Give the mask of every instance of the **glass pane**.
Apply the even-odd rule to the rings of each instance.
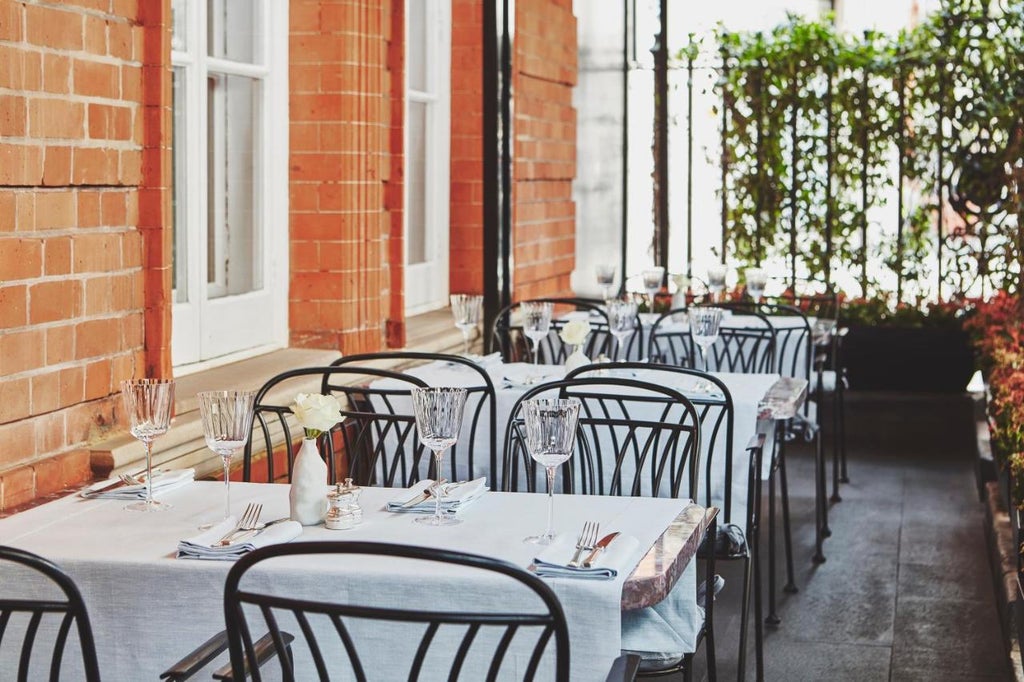
[[[188,17],[187,8],[188,0],[172,0],[171,13],[172,11],[172,50],[180,51],[184,51],[188,49]]]
[[[188,302],[188,283],[187,190],[185,176],[187,147],[186,98],[185,72],[183,68],[173,68],[173,128],[172,132],[173,146],[172,162],[173,166],[172,223],[174,232],[172,261],[173,267],[173,301],[179,303]]]
[[[208,50],[210,56],[243,62],[254,63],[261,59],[261,51],[259,45],[262,35],[260,28],[259,13],[262,3],[254,0],[208,0]]]
[[[409,89],[426,92],[428,87],[427,78],[427,26],[428,0],[409,0],[407,4],[408,18],[408,38],[406,48],[406,64]]]
[[[408,139],[405,162],[406,166],[407,208],[406,214],[407,234],[407,264],[414,264],[426,262],[426,141],[425,137],[427,109],[427,103],[409,101],[408,106],[408,119],[407,123]]]
[[[258,151],[260,143],[258,132],[260,83],[253,79],[239,76],[211,75],[208,79],[208,165],[207,266],[208,298],[245,293],[262,288],[262,244],[260,239],[256,184]]]

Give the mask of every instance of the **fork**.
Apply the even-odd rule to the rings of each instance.
[[[217,541],[216,545],[225,545],[230,544],[231,538],[240,532],[244,531],[255,530],[262,510],[262,504],[253,503],[249,503],[245,508],[240,519],[234,528]]]
[[[599,534],[599,523],[595,521],[589,521],[585,523],[575,546],[576,551],[567,566],[578,568],[580,565],[580,560],[584,552],[593,550]]]

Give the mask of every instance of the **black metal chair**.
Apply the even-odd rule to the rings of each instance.
[[[650,328],[648,342],[648,357],[663,363],[677,366],[704,369],[709,368],[713,371],[747,373],[772,373],[776,371],[776,348],[775,331],[767,318],[763,315],[753,314],[748,324],[742,327],[722,325],[719,330],[719,338],[710,349],[708,358],[703,358],[689,331],[689,326],[678,322],[688,314],[688,308],[676,308],[660,316]],[[714,306],[728,308],[724,304]]]
[[[320,393],[339,396],[342,420],[333,430],[320,435],[318,446],[328,465],[329,482],[336,482],[343,457],[347,457],[349,474],[359,485],[406,486],[424,478],[433,477],[433,459],[417,438],[411,400],[411,388],[427,386],[420,379],[398,372],[368,367],[329,366],[302,368],[282,373],[268,380],[257,392],[253,432],[244,450],[243,480],[253,480],[253,453],[266,452],[266,481],[274,481],[278,479],[274,455],[274,445],[283,444],[287,452],[287,480],[291,477],[293,458],[292,446],[301,432],[295,433],[289,422],[296,386],[307,384],[313,377]]]
[[[57,681],[72,679],[97,682],[101,679],[95,640],[86,605],[75,583],[59,566],[42,556],[14,547],[0,546],[0,594],[0,641],[5,641],[11,651],[19,652],[16,669],[0,668],[0,679]],[[226,647],[227,639],[222,633],[223,646],[205,656],[197,657],[198,650],[172,666],[173,673],[164,673],[163,678],[176,682],[187,680],[216,657]],[[41,576],[51,585],[50,590],[35,584],[24,595],[15,591],[12,564],[19,566],[33,576]],[[64,657],[75,638],[81,659],[80,664]],[[45,595],[52,590],[55,596]],[[44,669],[38,665],[48,663]]]
[[[10,670],[10,679],[25,680],[49,679],[53,682],[67,676],[67,671],[62,672],[69,635],[74,627],[81,653],[81,673],[87,682],[99,682],[100,676],[94,638],[86,607],[77,586],[61,568],[45,558],[17,548],[0,546],[0,567],[6,562],[20,565],[45,577],[63,593],[63,598],[26,598],[25,594],[14,598],[7,597],[10,583],[0,596],[0,639],[6,631],[18,636],[13,621],[28,618],[21,634],[20,655],[16,674]],[[49,647],[49,669],[45,671],[31,668],[32,663],[39,660],[35,654],[43,647]],[[43,620],[51,619],[59,622],[55,637],[38,637]],[[0,575],[6,575],[5,581],[0,581],[1,588],[10,577],[10,568],[0,568]]]
[[[420,363],[443,362],[460,368],[473,375],[474,380],[459,384],[467,390],[467,400],[463,421],[469,424],[469,440],[462,439],[447,452],[446,463],[450,470],[448,478],[453,481],[473,478],[478,452],[478,429],[486,429],[487,438],[480,449],[486,449],[489,459],[490,489],[497,489],[499,483],[498,479],[496,398],[494,385],[488,372],[478,364],[461,356],[410,351],[388,351],[382,352],[345,356],[333,362],[330,366],[364,366],[368,363],[383,361],[406,363]]]
[[[732,397],[725,383],[716,376],[697,370],[663,364],[631,363],[613,363],[581,367],[565,375],[567,381],[600,373],[629,376],[635,373],[643,373],[643,380],[671,387],[678,386],[679,381],[706,382],[715,387],[720,396],[710,392],[693,393],[688,398],[698,413],[701,426],[701,455],[704,459],[703,478],[704,506],[714,505],[713,469],[724,471],[719,505],[722,523],[718,525],[719,537],[705,539],[698,557],[706,558],[709,547],[713,548],[716,561],[743,561],[744,575],[740,628],[738,666],[740,680],[744,679],[748,638],[748,618],[751,593],[755,592],[755,646],[758,670],[763,672],[763,643],[761,586],[756,550],[759,544],[760,465],[764,438],[757,438],[743,447],[749,453],[745,510],[742,520],[735,517],[733,509],[734,410]],[[742,535],[742,541],[737,549],[730,534],[736,528]],[[725,462],[715,460],[715,454],[721,442]]]
[[[510,414],[504,441],[504,490],[534,492],[543,486],[538,464],[530,456],[526,447],[525,422],[520,409],[524,401],[546,395],[577,399],[581,406],[573,455],[562,467],[561,493],[630,496],[698,497],[701,422],[696,407],[678,391],[651,383],[613,376],[573,378],[541,385],[526,391],[517,401]],[[704,622],[698,634],[698,644],[705,642],[710,680],[716,677],[713,624],[714,553],[709,556],[705,587],[709,596],[706,602]],[[641,673],[666,674],[682,670],[688,680],[693,668],[693,653],[687,653],[656,669],[648,670],[641,663]]]
[[[380,666],[393,664],[404,653],[412,656],[408,671],[389,674],[415,679],[425,672],[432,678],[441,676],[436,650],[445,644],[447,634],[462,641],[450,656],[443,655],[447,678],[458,679],[466,664],[470,649],[487,660],[487,680],[507,673],[508,651],[513,639],[530,644],[524,679],[542,678],[563,681],[570,680],[569,633],[562,608],[552,589],[537,577],[507,562],[457,551],[370,542],[300,542],[262,548],[246,555],[231,568],[225,585],[224,608],[233,670],[257,670],[254,679],[259,680],[251,632],[266,627],[281,665],[280,676],[288,682],[297,679],[294,668],[301,643],[302,663],[311,667],[301,678],[326,681],[345,664],[357,681],[381,677]],[[246,580],[250,571],[257,573],[264,563],[281,557],[310,557],[316,555],[378,557],[381,565],[418,562],[432,562],[492,574],[496,579],[505,578],[509,589],[526,589],[536,597],[536,607],[527,612],[509,611],[503,604],[503,591],[495,590],[493,610],[462,611],[454,599],[451,609],[432,604],[427,609],[408,604],[374,604],[372,593],[352,604],[349,600],[325,601],[305,596],[290,589],[272,593],[263,592],[258,577],[250,587]],[[391,640],[392,651],[361,648],[352,632],[355,621],[389,622],[421,627],[416,636]],[[617,660],[610,680],[630,680],[635,672],[635,660]],[[303,636],[288,649],[282,625],[293,621]],[[545,664],[541,659],[550,652],[553,658]],[[482,669],[467,673],[484,677]]]
[[[568,354],[568,349],[558,336],[558,332],[570,321],[564,317],[568,312],[586,312],[593,329],[582,351],[589,357],[595,357],[603,353],[609,353],[613,341],[608,333],[608,319],[601,302],[582,298],[538,298],[514,303],[501,309],[497,314],[490,333],[490,350],[500,352],[504,362],[532,362],[532,342],[526,337],[521,324],[516,318],[517,311],[523,303],[550,302],[554,307],[550,331],[547,337],[539,342],[538,349],[540,362],[559,364],[564,362]]]

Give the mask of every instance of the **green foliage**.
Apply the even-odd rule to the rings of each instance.
[[[856,275],[863,296],[876,296],[895,279],[904,298],[935,295],[936,222],[941,190],[945,209],[955,208],[957,229],[943,236],[943,267],[958,295],[977,287],[978,277],[993,287],[1013,286],[1024,264],[1024,76],[1024,0],[1006,0],[999,6],[976,0],[946,0],[923,24],[893,36],[869,32],[856,37],[838,32],[829,18],[817,22],[792,15],[769,33],[735,33],[720,29],[716,35],[722,66],[716,87],[728,121],[723,132],[722,161],[727,170],[725,188],[730,256],[739,268],[769,260],[786,262],[794,278],[825,281],[833,268],[845,268]],[[902,161],[904,202],[899,231],[895,205],[885,208],[893,223],[886,229],[868,229],[869,212],[898,190],[897,158]],[[698,46],[693,41],[681,56],[692,58]],[[879,264],[892,274],[876,279]]]

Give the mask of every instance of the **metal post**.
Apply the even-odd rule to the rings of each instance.
[[[623,79],[622,106],[622,177],[621,181],[622,197],[622,205],[619,270],[620,274],[620,286],[618,295],[624,291],[626,275],[628,239],[629,173],[629,74],[631,61],[635,61],[635,36],[631,37],[632,29],[636,14],[636,0],[623,0],[623,14],[624,18],[622,75]]]
[[[667,14],[668,0],[659,0],[659,33],[654,52],[655,126],[654,137],[655,165],[654,173],[655,195],[655,233],[654,246],[655,264],[668,270],[669,221],[669,193],[668,132],[668,19]]]
[[[825,242],[825,259],[823,271],[827,291],[834,291],[831,279],[831,263],[833,252],[833,221],[834,217],[833,208],[834,201],[833,192],[834,149],[833,140],[833,74],[831,64],[826,69],[827,80],[826,101],[826,189]]]
[[[753,252],[755,264],[759,266],[761,261],[761,250],[762,212],[763,208],[761,188],[763,184],[762,143],[763,135],[762,120],[763,116],[764,80],[765,66],[762,60],[756,70],[757,76],[755,112],[756,147],[755,152],[755,173],[758,180],[757,191],[755,197],[755,229],[753,237]]]
[[[512,150],[511,107],[512,95],[511,82],[512,61],[511,48],[514,25],[514,0],[489,0],[483,3],[483,153],[484,192],[483,201],[484,232],[483,247],[484,273],[484,314],[485,346],[489,352],[490,340],[488,332],[492,327],[499,311],[511,301],[511,158]]]
[[[686,276],[688,280],[692,280],[693,248],[693,230],[692,219],[693,197],[693,99],[694,89],[693,76],[694,72],[693,37],[691,33],[690,40],[690,49],[687,62],[687,194],[686,217]]]
[[[727,85],[723,85],[721,112],[721,138],[722,142],[721,161],[721,262],[725,264],[727,255],[728,237],[728,180],[729,164],[727,140],[728,126]],[[722,84],[728,84],[729,73],[728,54],[723,47],[721,51],[722,63]]]
[[[943,220],[944,186],[943,174],[945,141],[944,136],[944,122],[945,110],[944,103],[946,95],[945,68],[945,60],[940,60],[935,66],[938,71],[938,91],[937,104],[938,108],[937,123],[936,189],[937,195],[936,226],[937,268],[937,298],[942,301],[943,267]],[[942,41],[945,48],[945,32],[943,32]]]
[[[860,144],[861,148],[861,229],[862,243],[861,266],[861,295],[867,298],[868,292],[868,220],[867,215],[869,196],[869,135],[868,118],[871,113],[868,105],[869,89],[869,69],[865,65],[862,76],[861,120],[862,124]]]
[[[792,293],[796,293],[797,226],[797,216],[798,210],[797,201],[798,149],[799,145],[797,100],[798,96],[798,87],[797,80],[798,66],[793,63],[790,84],[790,93],[792,100],[790,111],[790,127],[791,157],[790,161],[791,175],[789,194],[790,222],[790,236],[789,253],[790,269],[789,288]]]
[[[897,279],[896,292],[896,303],[902,302],[904,246],[903,242],[904,220],[904,182],[906,146],[905,133],[905,85],[904,56],[902,49],[898,55],[897,70],[898,106],[897,119],[898,132],[897,136],[898,162],[897,210],[898,218],[896,240],[896,259],[895,266]]]

